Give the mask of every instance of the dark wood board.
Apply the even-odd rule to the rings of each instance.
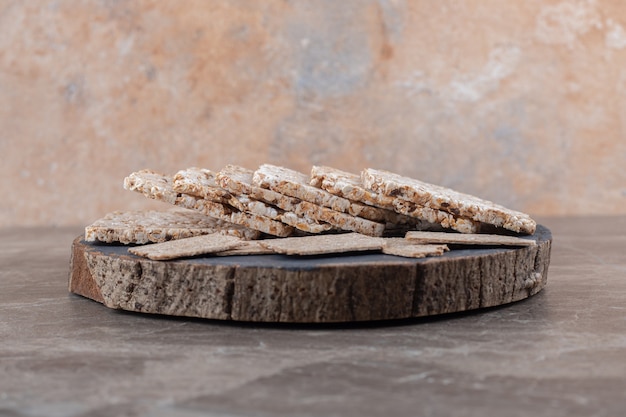
[[[536,240],[537,246],[521,247],[457,247],[440,257],[413,259],[375,253],[358,253],[328,256],[300,257],[281,255],[266,255],[221,257],[211,256],[165,261],[154,261],[132,255],[127,250],[128,246],[87,243],[79,236],[73,242],[69,282],[69,291],[100,302],[110,308],[147,313],[215,319],[258,322],[321,323],[381,320],[428,316],[478,309],[511,303],[534,295],[546,285],[552,237],[548,229],[540,225],[534,235],[527,238]]]

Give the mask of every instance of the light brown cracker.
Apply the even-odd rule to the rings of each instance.
[[[217,234],[210,234],[166,242],[134,247],[128,249],[129,252],[138,256],[146,257],[153,260],[166,260],[214,253],[234,248],[241,244],[242,240],[236,237]]]
[[[217,185],[215,178],[215,173],[208,169],[192,167],[177,172],[173,177],[172,188],[175,192],[188,194],[196,197],[200,197],[207,200],[224,204],[228,204],[242,211],[246,210],[239,201],[232,194]]]
[[[215,253],[216,256],[230,256],[253,255],[259,255],[272,254],[276,252],[263,246],[257,241],[244,241],[241,245],[234,248],[219,252]]]
[[[85,228],[85,240],[89,242],[98,241],[108,243],[117,242],[125,244],[134,244],[157,243],[218,232],[247,239],[255,239],[259,237],[259,232],[251,229],[213,218],[191,210],[173,208],[165,211],[150,210],[146,211],[116,211],[106,215]]]
[[[421,258],[429,256],[440,256],[449,249],[446,245],[438,244],[419,244],[408,241],[402,238],[392,238],[388,239],[385,239],[385,243],[382,249],[383,253],[397,256],[413,258]]]
[[[269,234],[282,237],[289,235],[293,232],[293,228],[282,223],[256,214],[242,212],[233,207],[210,201],[194,196],[173,191],[171,178],[151,170],[143,170],[131,174],[124,180],[124,187],[129,190],[138,192],[149,198],[170,203],[184,208],[193,209],[215,218],[243,226]]]
[[[234,193],[240,192],[245,193],[255,198],[277,206],[285,211],[282,218],[283,222],[306,232],[317,233],[330,230],[336,228],[341,230],[352,231],[374,236],[381,236],[385,229],[385,225],[380,223],[360,218],[325,207],[320,206],[270,189],[262,188],[253,182],[253,171],[240,167],[229,165],[216,175],[219,184],[226,189]]]
[[[336,234],[316,235],[301,237],[292,237],[281,239],[270,239],[259,241],[260,244],[278,253],[293,255],[314,255],[363,251],[381,250],[384,243],[384,239],[375,237],[367,236],[357,233],[346,233],[344,234]]]
[[[379,208],[351,201],[345,198],[334,195],[325,190],[310,185],[310,176],[297,171],[283,167],[267,164],[262,164],[253,175],[253,181],[257,186],[273,190],[280,193],[340,212],[372,221],[382,223],[388,222],[388,211]]]
[[[361,178],[365,187],[382,194],[411,202],[417,205],[434,209],[446,211],[458,217],[466,218],[500,227],[519,233],[533,234],[536,228],[536,222],[526,214],[518,211],[512,210],[497,204],[472,195],[461,193],[448,188],[427,183],[387,171],[368,168],[362,171]]]
[[[350,200],[357,201],[384,209],[388,212],[392,212],[396,215],[389,218],[387,222],[393,224],[411,224],[417,230],[431,230],[436,229],[436,225],[466,233],[477,233],[480,229],[480,223],[469,219],[457,218],[447,212],[417,205],[372,191],[364,187],[360,175],[350,173],[327,166],[314,166],[311,171],[311,183],[319,186],[332,194],[340,196]]]
[[[535,240],[511,236],[487,234],[464,234],[439,232],[411,231],[405,235],[405,239],[412,242],[427,244],[431,243],[444,244],[482,245],[527,246],[532,246],[536,245]]]

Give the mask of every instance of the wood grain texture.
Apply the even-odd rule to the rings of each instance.
[[[533,237],[537,242],[536,246],[520,248],[487,247],[479,248],[455,248],[438,258],[410,259],[375,253],[311,257],[276,255],[190,258],[172,261],[153,261],[130,255],[124,246],[86,243],[79,237],[74,240],[69,287],[71,292],[99,301],[108,307],[139,312],[237,321],[311,323],[364,321],[428,316],[496,306],[524,299],[537,293],[546,285],[552,238],[549,230],[541,225]]]

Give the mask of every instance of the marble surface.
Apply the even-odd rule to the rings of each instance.
[[[88,224],[111,211],[151,207],[146,200],[122,190],[123,177],[143,167],[169,173],[194,165],[217,170],[230,162],[252,168],[267,162],[305,171],[317,163],[357,172],[366,167],[387,169],[482,197],[534,215],[626,214],[626,140],[626,3],[622,0],[527,0],[523,1],[389,0],[295,1],[275,0],[212,1],[96,0],[30,1],[0,0],[0,195],[14,195],[16,190],[29,190],[29,198],[0,198],[0,227]]]
[[[540,219],[555,234],[547,288],[530,299],[500,308],[433,319],[366,324],[355,326],[265,326],[161,317],[119,312],[67,292],[70,244],[81,228],[4,229],[0,230],[0,416],[192,416],[418,416],[618,416],[626,407],[626,216],[597,218],[554,218]]]

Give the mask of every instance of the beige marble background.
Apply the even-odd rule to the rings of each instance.
[[[626,213],[626,2],[618,0],[508,1],[504,0],[252,1],[130,1],[112,0],[0,1],[0,225],[85,224],[113,210],[155,206],[121,187],[124,176],[143,167],[171,173],[190,165],[217,169],[229,162],[253,168],[264,161],[306,171],[314,164],[325,164],[356,172],[367,166],[387,169],[475,194],[536,215]]]

